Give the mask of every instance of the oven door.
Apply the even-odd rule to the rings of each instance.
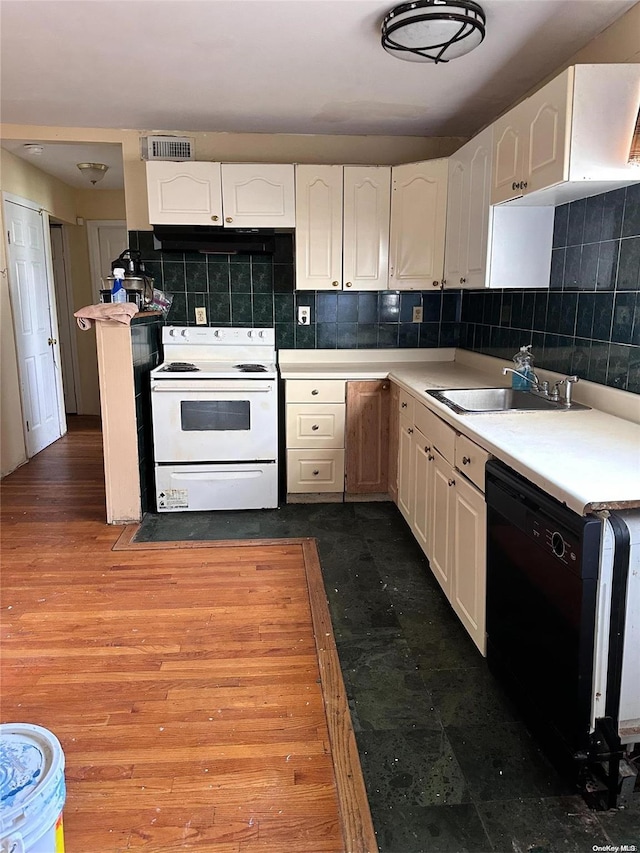
[[[267,461],[277,460],[277,393],[275,380],[219,380],[211,379],[177,380],[154,379],[151,383],[152,414],[155,456],[156,463],[199,462]]]

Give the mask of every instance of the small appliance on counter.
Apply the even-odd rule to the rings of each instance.
[[[144,310],[152,304],[154,296],[154,279],[147,274],[144,263],[141,259],[141,254],[139,250],[126,249],[121,254],[111,265],[111,275],[102,278],[103,288],[100,292],[100,301],[104,303],[113,301],[113,288],[119,276],[115,272],[124,269],[124,278],[123,283],[127,296],[127,300],[135,303],[139,310]]]

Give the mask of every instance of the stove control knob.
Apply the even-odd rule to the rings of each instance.
[[[181,330],[181,335],[184,339],[188,339],[189,337],[189,330],[186,328],[185,328]]]
[[[253,338],[255,336],[255,332],[253,329],[249,329],[251,330],[248,330],[247,335],[249,338]]]
[[[265,337],[265,333],[264,330],[262,330],[258,332],[258,337],[263,338]]]
[[[214,333],[214,335],[215,337],[220,339],[224,337],[224,333],[222,329],[216,329]]]

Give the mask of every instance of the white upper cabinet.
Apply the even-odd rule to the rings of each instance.
[[[294,189],[295,173],[293,164],[264,164],[224,163],[222,167],[222,195],[225,226],[234,228],[251,227],[283,228],[295,226],[295,193]]]
[[[297,289],[332,290],[380,290],[388,287],[388,251],[390,204],[390,167],[355,166],[297,165],[296,170],[296,283]]]
[[[637,169],[627,163],[629,148],[637,115],[640,80],[640,64],[573,65],[494,123],[493,176],[491,202],[496,204],[508,201],[524,205],[557,205],[638,182]]]
[[[191,225],[222,225],[223,216],[221,186],[221,164],[214,162],[189,161],[185,162],[161,161],[147,161],[146,168],[149,215],[150,224]]]
[[[388,288],[388,270],[391,182],[391,168],[387,166],[344,166],[343,216],[343,286],[355,290],[382,290]]]
[[[201,161],[173,162],[169,161],[148,161],[146,165],[149,217],[150,224],[199,225],[223,225],[230,228],[243,227],[293,227],[295,223],[294,169],[292,164],[224,164]]]
[[[485,287],[490,218],[492,131],[491,126],[479,134],[449,158],[444,279],[445,286],[451,288],[474,288]]]
[[[517,207],[510,205],[490,207],[492,177],[492,145],[493,127],[488,127],[449,158],[449,180],[447,215],[444,287],[457,289],[549,287],[554,211],[553,206]]]
[[[434,160],[392,167],[392,187],[390,240],[389,285],[392,289],[421,290],[440,286],[443,277],[447,192],[448,158]]]

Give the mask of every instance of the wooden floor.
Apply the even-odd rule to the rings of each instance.
[[[64,812],[66,853],[110,853],[139,848],[160,853],[189,849],[222,853],[373,853],[376,848],[313,540],[289,540],[282,544],[169,548],[114,547],[123,528],[106,526],[100,432],[97,421],[73,417],[69,434],[3,480],[1,487],[2,581],[2,722],[39,723],[59,736],[66,758],[67,799]]]

